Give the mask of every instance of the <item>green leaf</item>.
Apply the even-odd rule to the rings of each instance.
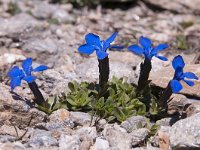
[[[70,82],[69,81],[68,86],[71,91],[71,92],[75,92],[76,90],[74,83]]]
[[[156,102],[155,99],[153,99],[150,106],[151,106],[150,109],[150,114],[153,115],[157,115],[158,113],[158,107]]]

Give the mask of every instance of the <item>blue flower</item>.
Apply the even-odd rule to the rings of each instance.
[[[132,45],[128,47],[129,50],[138,55],[142,55],[142,53],[145,57],[146,58],[150,60],[151,60],[153,56],[154,56],[164,61],[168,61],[166,60],[168,59],[162,56],[158,56],[157,54],[158,52],[167,48],[168,48],[168,45],[166,44],[159,44],[158,46],[154,47],[152,47],[152,41],[148,38],[141,36],[139,40],[139,42],[142,47],[141,47],[137,45]]]
[[[170,81],[170,85],[173,93],[177,93],[178,92],[183,88],[180,82],[178,81],[182,81],[181,80],[188,84],[189,86],[193,86],[194,84],[194,82],[189,80],[184,79],[186,78],[189,79],[193,79],[198,80],[198,78],[194,73],[190,72],[185,72],[184,74],[183,69],[185,65],[184,61],[182,57],[182,56],[179,55],[175,57],[172,62],[172,65],[175,71],[174,77],[173,80]]]
[[[32,58],[28,58],[22,62],[22,68],[21,70],[18,66],[14,66],[8,73],[8,77],[9,76],[11,80],[10,84],[12,92],[13,91],[15,87],[19,86],[21,85],[21,81],[22,79],[28,82],[29,83],[31,83],[36,80],[36,76],[32,76],[31,73],[34,72],[38,72],[43,71],[47,69],[48,69],[48,67],[43,65],[41,65],[37,67],[34,69],[33,70],[32,63]]]
[[[121,49],[124,47],[118,46],[111,46],[110,44],[113,42],[117,35],[117,32],[116,32],[112,34],[108,39],[104,41],[104,40],[101,41],[99,36],[92,33],[87,34],[85,37],[86,44],[81,45],[78,49],[78,50],[80,53],[89,55],[93,53],[96,49],[96,54],[98,59],[101,60],[108,56],[108,53],[106,52],[108,48],[112,48]]]

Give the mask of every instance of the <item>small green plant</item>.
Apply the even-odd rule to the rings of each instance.
[[[59,96],[59,106],[63,108],[63,106],[69,110],[81,111],[90,113],[97,118],[103,118],[110,122],[121,122],[132,116],[137,115],[145,115],[149,114],[155,115],[157,112],[157,105],[155,101],[155,96],[152,95],[151,92],[143,92],[148,93],[148,97],[153,100],[150,104],[146,105],[146,104],[142,102],[147,96],[142,94],[137,95],[136,90],[136,86],[128,83],[124,80],[113,77],[112,81],[108,82],[108,88],[103,97],[99,97],[98,90],[99,86],[98,84],[85,82],[80,83],[74,82],[70,82],[68,85],[70,92],[64,92],[60,98]]]
[[[184,35],[177,35],[176,40],[176,45],[177,49],[181,50],[185,50],[188,49],[188,46],[186,38]]]
[[[7,12],[11,14],[11,15],[15,15],[21,12],[21,11],[17,3],[13,2],[9,2]]]

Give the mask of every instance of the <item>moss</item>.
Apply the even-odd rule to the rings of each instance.
[[[186,39],[186,37],[185,36],[181,34],[180,36],[179,34],[176,38],[176,48],[180,50],[184,50],[188,49],[188,45]]]
[[[11,2],[8,4],[8,8],[7,12],[11,14],[12,15],[14,15],[20,13],[21,11],[17,4],[18,3]]]

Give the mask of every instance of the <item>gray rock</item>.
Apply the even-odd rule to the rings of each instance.
[[[56,7],[56,5],[52,5],[47,3],[47,2],[36,1],[35,4],[34,9],[31,10],[32,15],[37,18],[40,19],[47,19],[51,17],[54,11],[55,11],[59,8]]]
[[[42,130],[36,129],[31,136],[29,142],[26,144],[29,146],[36,148],[44,146],[58,146],[58,142],[53,136],[52,138],[52,133],[49,131]]]
[[[200,149],[200,113],[198,113],[194,115],[185,119],[179,121],[174,124],[171,129],[169,133],[170,141],[172,149],[177,150],[196,149],[194,150]]]
[[[129,118],[121,123],[121,127],[125,129],[127,129],[125,130],[129,133],[136,129],[145,127],[147,124],[146,118],[142,116],[133,116]]]
[[[192,1],[194,2],[192,4],[190,0],[185,0],[183,1],[179,0],[175,0],[170,3],[166,0],[157,0],[156,2],[153,0],[144,0],[152,4],[160,7],[166,9],[170,10],[174,12],[183,13],[195,13],[199,14],[200,12],[200,11],[199,7],[196,6],[200,5],[200,1],[196,0]]]
[[[8,125],[12,125],[19,126],[27,127],[29,125],[29,121],[30,122],[30,126],[34,125],[45,120],[46,120],[47,116],[44,112],[42,112],[35,108],[34,108],[31,109],[30,105],[31,107],[30,101],[25,99],[26,97],[29,98],[27,94],[19,88],[17,88],[16,87],[15,92],[20,95],[12,94],[10,92],[10,87],[7,86],[3,84],[0,84],[0,92],[1,96],[0,101],[0,124],[4,124],[5,123]],[[31,123],[30,120],[30,118],[31,119]]]
[[[92,150],[108,150],[109,148],[109,142],[106,140],[99,137],[95,139],[97,140],[95,142]]]
[[[97,136],[97,134],[96,127],[81,127],[81,128],[75,131],[75,133],[80,139],[81,140],[87,140],[93,142]]]
[[[21,142],[11,142],[13,143],[8,142],[7,143],[1,144],[0,145],[0,149],[3,150],[9,150],[7,149],[12,150],[10,149],[15,150],[27,150]]]
[[[122,150],[126,150],[124,149],[128,150],[131,149],[132,145],[132,140],[131,135],[129,135],[123,128],[119,128],[121,127],[115,125],[113,126],[108,125],[108,126],[105,127],[103,133],[104,136],[109,143],[110,147],[113,149]]]
[[[96,58],[86,60],[82,63],[78,65],[77,66],[75,72],[84,80],[91,81],[89,82],[97,81],[99,76],[98,67],[98,60]],[[124,63],[114,61],[110,61],[110,78],[112,78],[114,76],[120,78],[122,77],[127,78],[129,82],[135,80],[134,76],[134,72],[131,65]],[[118,70],[124,70],[122,71],[118,72],[120,71]],[[88,67],[89,66],[91,67]]]
[[[29,39],[25,44],[23,47],[23,49],[24,49],[28,52],[44,53],[53,54],[59,53],[57,52],[61,50],[61,48],[59,46],[58,42],[54,39],[48,38],[44,39],[32,38],[34,39]]]
[[[16,139],[23,136],[23,138],[28,138],[30,134],[25,131],[27,130],[23,129],[20,129],[16,126],[12,125],[14,126],[9,126],[5,124],[1,126],[0,129],[0,135],[4,135],[11,136],[15,137]],[[3,136],[1,140],[5,139],[6,137],[3,138]],[[10,141],[9,138],[8,141]],[[23,134],[26,133],[25,135]]]
[[[172,126],[177,120],[178,122],[178,118],[162,118],[164,119],[159,119],[161,120],[156,121],[156,125],[161,126]]]
[[[73,136],[67,135],[62,134],[59,141],[59,150],[79,150],[80,148],[81,142],[78,136],[76,135],[71,135]]]
[[[2,21],[0,21],[0,37],[3,36],[5,36],[13,38],[19,39],[22,34],[26,33],[28,34],[34,30],[38,29],[42,29],[44,26],[44,24],[39,22],[29,15],[27,14],[22,14],[24,13],[16,15],[9,19],[5,19]]]
[[[7,135],[0,135],[0,143],[12,142],[13,142],[17,139],[16,138],[15,136]],[[2,144],[0,144],[0,145],[1,145]]]
[[[60,8],[56,10],[52,16],[53,19],[57,19],[59,23],[71,23],[75,22],[75,19],[73,15],[68,13],[66,10]]]
[[[87,114],[89,113],[79,112],[75,112],[71,111],[70,114],[70,120],[71,120],[76,124],[83,126],[85,125],[89,125],[91,121],[91,115]]]
[[[67,127],[71,128],[75,127],[74,126],[73,120],[72,122],[69,118],[70,114],[70,112],[65,109],[61,109],[54,111],[49,117],[49,122],[47,123],[46,124],[47,129],[52,130],[58,129],[56,130],[62,129]]]
[[[142,143],[144,143],[145,139],[146,140],[149,133],[149,130],[145,128],[141,128],[136,130],[135,130],[130,133],[130,134],[132,137],[132,145],[133,147],[138,146]]]

